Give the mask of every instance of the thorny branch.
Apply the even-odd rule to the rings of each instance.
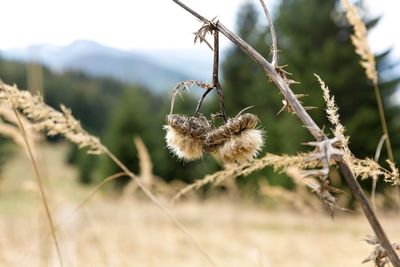
[[[198,31],[194,33],[195,37],[194,42],[196,43],[197,41],[206,43],[213,51],[213,68],[212,81],[211,83],[201,82],[193,80],[181,82],[177,84],[171,94],[171,108],[170,115],[172,112],[176,96],[180,95],[179,90],[181,88],[185,90],[189,91],[189,87],[196,85],[206,90],[201,97],[198,102],[195,111],[194,116],[198,116],[201,106],[206,96],[214,89],[216,89],[219,101],[220,107],[220,112],[216,115],[222,117],[225,122],[227,122],[227,118],[225,110],[223,90],[219,81],[219,32],[215,27],[218,23],[213,20],[205,22],[202,26]],[[213,48],[206,39],[206,35],[210,33],[214,38]]]
[[[310,116],[294,94],[285,80],[279,73],[275,66],[269,62],[263,57],[252,47],[239,37],[227,28],[221,23],[215,23],[202,16],[178,0],[172,0],[177,4],[203,22],[211,24],[220,32],[224,35],[233,43],[238,46],[241,50],[262,67],[268,77],[273,81],[289,103],[293,111],[298,117],[313,136],[318,141],[329,139],[327,137]],[[354,195],[361,205],[363,211],[383,248],[387,251],[388,256],[393,266],[400,267],[400,260],[387,237],[378,219],[350,168],[346,162],[339,158],[338,162],[339,168]]]
[[[220,114],[223,118],[226,123],[227,121],[227,117],[225,112],[224,101],[224,97],[223,93],[222,88],[219,81],[219,32],[210,25],[209,27],[209,31],[213,33],[214,39],[214,46],[213,50],[214,54],[213,63],[213,71],[212,82],[208,87],[198,102],[195,112],[195,116],[197,116],[203,101],[204,101],[205,97],[215,88],[216,89],[219,100],[220,106]],[[216,24],[218,23],[217,21]],[[197,34],[196,37],[198,36]]]

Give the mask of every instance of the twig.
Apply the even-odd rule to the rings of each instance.
[[[268,10],[264,1],[265,0],[259,0],[259,1],[262,6],[264,12],[267,18],[269,27],[271,32],[272,46],[271,50],[272,54],[272,59],[271,63],[273,66],[277,66],[278,62],[278,57],[277,40],[276,33],[274,27],[272,18]]]
[[[284,80],[278,73],[273,65],[260,55],[256,50],[235,34],[228,29],[221,23],[214,24],[215,27],[246,54],[262,67],[271,80],[274,82],[285,98],[290,104],[293,111],[299,118],[304,125],[317,140],[321,140],[327,138],[323,132],[309,115]],[[361,188],[347,164],[343,161],[339,161],[339,166],[342,173],[354,195],[360,203],[364,213],[380,242],[387,252],[390,260],[395,267],[400,267],[400,260],[390,243],[373,210]],[[172,0],[177,4],[205,23],[213,23],[208,20],[178,0]]]
[[[223,118],[226,123],[227,121],[227,117],[225,112],[223,91],[219,81],[219,34],[218,30],[214,29],[212,29],[213,34],[214,38],[214,46],[213,50],[214,54],[213,61],[213,71],[212,82],[211,84],[204,94],[203,94],[198,103],[195,112],[195,116],[197,115],[203,102],[205,98],[214,88],[216,89],[219,100],[220,106],[220,114]]]

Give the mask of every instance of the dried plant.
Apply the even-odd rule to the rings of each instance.
[[[103,147],[98,138],[91,135],[84,131],[77,120],[73,117],[70,110],[63,106],[61,106],[61,112],[50,107],[43,103],[42,98],[38,95],[33,95],[28,91],[21,91],[15,86],[10,86],[0,81],[0,101],[5,104],[20,111],[25,117],[29,119],[36,131],[45,131],[47,135],[52,136],[57,135],[61,135],[70,141],[76,144],[81,148],[88,148],[90,154],[99,154],[103,153]]]
[[[227,28],[219,21],[216,23],[207,19],[189,7],[184,4],[179,0],[172,0],[177,4],[201,21],[208,25],[212,25],[214,32],[218,31],[224,35],[233,43],[258,64],[265,72],[268,77],[277,87],[282,94],[286,102],[286,106],[290,107],[290,111],[297,116],[308,130],[314,137],[317,140],[308,144],[315,145],[316,149],[310,156],[309,160],[315,160],[320,168],[312,170],[311,174],[320,178],[320,187],[322,190],[318,192],[326,203],[332,202],[331,196],[325,193],[330,191],[327,178],[329,166],[334,162],[339,166],[339,169],[355,197],[360,203],[363,211],[378,239],[380,244],[384,247],[391,262],[395,267],[400,267],[400,259],[394,250],[366,196],[353,173],[352,166],[344,156],[344,154],[351,155],[350,150],[346,153],[337,147],[340,142],[339,146],[347,145],[344,135],[344,128],[340,129],[335,118],[335,110],[334,106],[328,107],[332,112],[331,119],[337,130],[342,136],[336,136],[330,140],[323,131],[309,115],[304,107],[290,88],[291,83],[285,77],[282,73],[281,69],[276,67],[278,62],[269,62],[252,47],[239,37]],[[236,166],[216,174],[207,176],[202,181],[194,183],[193,188],[200,186],[205,183],[215,181],[221,177],[232,176],[242,172],[241,169],[249,170],[253,169],[247,165],[257,164],[255,162]],[[359,39],[353,38],[360,47],[359,53],[364,57],[364,67],[368,67],[367,74],[377,82],[377,77],[376,70],[371,69],[373,61],[367,51],[361,50],[362,46],[365,48],[365,41],[360,38],[365,33],[359,32]],[[331,96],[327,95],[327,100],[332,100]],[[273,52],[278,50],[273,47]],[[270,27],[271,31],[274,27]],[[387,145],[389,148],[389,141]]]
[[[206,137],[211,128],[211,127],[208,121],[204,116],[196,117],[190,117],[183,115],[171,114],[167,116],[167,123],[164,127],[167,133],[165,138],[167,143],[167,147],[180,159],[189,161],[198,159],[202,157],[205,149]]]
[[[153,164],[150,157],[149,153],[143,141],[139,136],[135,136],[134,139],[134,143],[136,147],[138,155],[139,161],[140,172],[139,175],[145,186],[149,187],[150,188],[153,183],[154,178],[153,171]]]
[[[348,146],[349,137],[345,135],[345,128],[340,122],[340,118],[338,112],[339,109],[336,104],[333,96],[331,96],[330,91],[323,80],[316,74],[314,74],[317,78],[323,91],[323,98],[326,104],[326,109],[327,117],[333,128],[331,130],[334,136],[339,139],[341,148],[344,154],[342,156],[346,159],[353,157]]]
[[[210,88],[212,88],[211,84],[194,80],[187,80],[189,81],[184,81],[177,84],[176,85],[172,91],[170,95],[171,100],[170,113],[171,115],[173,112],[173,110],[176,98],[178,96],[182,97],[180,90],[189,92],[191,87],[195,86],[195,85],[206,90],[207,90]]]
[[[49,206],[46,193],[44,187],[43,180],[43,176],[41,171],[39,165],[37,157],[36,149],[34,149],[34,143],[29,138],[27,131],[19,113],[17,109],[13,104],[12,108],[16,117],[21,135],[24,141],[26,150],[31,161],[35,175],[41,198],[49,225],[57,254],[58,260],[61,267],[64,266],[60,247],[58,239],[56,232],[56,229],[52,214]]]
[[[155,180],[153,173],[153,164],[150,157],[149,153],[143,141],[139,136],[135,136],[133,139],[134,144],[136,148],[139,160],[139,167],[140,171],[138,177],[138,178],[142,180],[143,184],[148,188],[152,188],[154,184]],[[134,180],[131,180],[123,189],[122,199],[128,199],[128,197],[132,196],[138,187]]]
[[[398,168],[396,168],[395,164],[389,160],[385,161],[388,163],[390,170],[387,169],[378,164],[376,161],[370,158],[362,159],[352,158],[350,162],[351,167],[355,175],[363,179],[370,178],[374,179],[383,178],[387,182],[393,185],[400,185],[400,181],[399,172]]]
[[[378,74],[376,69],[376,65],[375,58],[369,46],[367,36],[367,29],[364,23],[358,15],[356,7],[348,0],[340,0],[343,6],[346,13],[346,16],[349,22],[353,27],[354,33],[351,37],[352,42],[355,48],[355,52],[361,57],[360,63],[365,70],[365,73],[368,79],[372,82],[377,103],[381,123],[382,131],[386,137],[385,141],[389,159],[394,163],[394,158],[385,115],[384,110],[382,99],[380,91],[378,84]]]
[[[252,160],[257,156],[263,145],[263,132],[257,128],[259,120],[255,115],[249,113],[241,114],[240,113],[235,117],[228,120],[227,123],[209,132],[206,137],[206,150],[217,153],[218,157],[221,158],[224,163],[244,163]]]
[[[167,116],[165,125],[167,146],[173,154],[179,158],[187,161],[196,160],[202,158],[205,152],[210,152],[215,154],[225,163],[243,163],[254,159],[260,151],[263,144],[263,132],[257,128],[259,122],[258,117],[250,113],[242,114],[242,110],[235,118],[227,119],[224,107],[224,97],[222,88],[219,82],[219,42],[218,31],[214,28],[218,21],[213,20],[205,22],[202,26],[195,34],[195,43],[198,41],[202,42],[206,40],[206,35],[211,33],[214,37],[214,46],[213,48],[214,56],[212,82],[208,83],[191,80],[178,83],[173,90],[171,94],[171,107],[170,114]],[[189,87],[196,85],[206,90],[199,100],[193,116],[182,115],[178,114],[172,114],[175,101],[180,89],[189,91]],[[211,116],[212,123],[209,123],[206,117],[199,113],[200,108],[205,98],[214,88],[217,92],[220,105],[219,113]],[[214,117],[222,117],[225,123],[217,127],[214,126]]]
[[[376,69],[376,65],[374,56],[372,53],[368,43],[367,36],[367,29],[365,25],[357,13],[356,7],[347,0],[340,0],[343,6],[346,13],[346,16],[349,22],[354,28],[354,33],[351,37],[351,40],[355,48],[355,52],[361,57],[361,64],[365,70],[365,74],[374,84],[378,84],[378,75]]]
[[[0,134],[7,138],[12,139],[15,143],[21,147],[28,153],[26,145],[20,132],[18,124],[18,120],[15,113],[10,106],[2,105],[0,107]],[[40,136],[33,126],[29,121],[24,118],[20,116],[21,122],[25,127],[27,137],[31,144],[34,144],[40,141]],[[33,146],[34,153],[36,156],[35,146]]]
[[[283,155],[283,156],[267,153],[265,156],[259,159],[255,159],[254,161],[241,164],[231,164],[225,165],[226,169],[222,170],[206,176],[192,184],[184,188],[177,193],[171,201],[174,202],[187,193],[192,190],[201,188],[207,184],[211,183],[216,185],[228,179],[231,179],[242,176],[246,176],[250,174],[255,171],[263,169],[268,166],[273,167],[275,171],[285,171],[288,167],[293,166],[298,166],[303,169],[310,168],[315,168],[320,164],[316,161],[312,161],[308,160],[309,154],[300,154],[293,156]]]

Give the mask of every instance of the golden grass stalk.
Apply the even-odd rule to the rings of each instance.
[[[376,65],[375,58],[370,49],[367,38],[367,29],[365,25],[359,16],[356,7],[347,0],[340,0],[343,6],[346,13],[346,16],[349,22],[353,27],[355,33],[351,36],[351,40],[355,48],[355,52],[362,58],[360,63],[365,70],[366,75],[374,84],[378,84],[378,75],[376,69]]]
[[[242,164],[233,164],[225,165],[226,169],[222,170],[206,176],[190,185],[187,186],[182,189],[172,198],[171,202],[174,202],[192,190],[196,190],[210,183],[219,184],[224,181],[228,179],[232,179],[241,176],[246,176],[250,174],[255,171],[260,170],[268,166],[272,167],[276,170],[283,171],[290,166],[301,166],[304,168],[311,168],[315,167],[319,163],[316,161],[307,161],[309,154],[300,154],[292,156],[286,155],[282,155],[282,156],[269,153],[266,153],[264,157]]]
[[[42,176],[40,172],[38,163],[36,158],[31,147],[32,146],[29,141],[25,128],[18,112],[14,106],[15,115],[18,121],[18,125],[20,129],[21,134],[24,140],[29,156],[32,163],[36,178],[37,178],[37,182],[44,207],[45,208],[46,216],[48,220],[52,236],[56,250],[59,262],[61,267],[63,267],[63,263],[61,251],[57,237],[54,222],[50,210],[44,188]]]
[[[135,136],[133,140],[137,150],[139,161],[140,173],[140,177],[144,184],[148,187],[150,187],[153,183],[153,171],[152,173],[153,166],[149,153],[143,141],[139,136]]]
[[[142,180],[144,185],[148,188],[151,188],[154,183],[154,176],[152,172],[153,165],[148,151],[143,141],[139,136],[135,136],[133,139],[138,155],[140,172],[138,178]],[[137,183],[132,179],[124,188],[122,196],[122,199],[128,199],[136,191],[137,187]]]
[[[377,74],[375,58],[369,46],[367,36],[367,29],[364,23],[358,15],[356,7],[347,0],[340,0],[343,6],[346,13],[346,16],[349,22],[353,27],[354,33],[351,37],[352,42],[355,48],[355,52],[361,57],[360,65],[364,68],[367,78],[372,82],[378,107],[379,114],[382,128],[383,132],[387,137],[385,141],[387,151],[389,159],[394,163],[394,158],[385,115],[384,110],[382,99],[379,88],[378,83],[378,74]]]

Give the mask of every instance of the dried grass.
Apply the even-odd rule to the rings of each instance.
[[[255,171],[260,170],[266,167],[273,167],[275,171],[285,171],[288,167],[293,166],[299,166],[304,169],[307,168],[314,168],[320,164],[316,161],[308,161],[309,154],[300,154],[293,156],[285,155],[281,155],[283,156],[267,153],[262,158],[253,160],[254,161],[242,164],[231,164],[225,165],[225,169],[206,176],[203,178],[184,188],[177,193],[171,201],[174,202],[184,195],[188,193],[189,191],[198,189],[210,183],[215,184],[219,184],[224,181],[228,179],[232,179],[241,176],[247,176]]]
[[[378,84],[378,75],[376,69],[376,65],[375,58],[369,46],[367,38],[367,30],[365,25],[357,13],[356,7],[347,0],[340,0],[343,6],[346,13],[346,16],[349,22],[354,28],[354,33],[351,37],[352,42],[355,47],[355,51],[361,58],[360,63],[365,70],[366,75],[374,84]]]
[[[0,105],[0,134],[7,138],[12,139],[16,144],[24,149],[28,153],[26,145],[24,140],[20,132],[18,125],[18,120],[14,112],[10,106]],[[41,138],[38,132],[34,128],[32,124],[26,119],[20,116],[21,123],[25,126],[26,134],[31,144],[36,144]],[[36,150],[35,146],[33,146],[32,149]],[[34,152],[35,156],[38,153]]]
[[[38,131],[45,131],[47,135],[52,136],[57,135],[61,135],[70,141],[76,144],[81,148],[88,148],[90,153],[95,154],[99,154],[103,153],[103,147],[98,138],[89,134],[84,130],[82,128],[79,122],[72,115],[71,111],[65,107],[61,106],[61,112],[54,109],[48,106],[44,103],[39,95],[33,95],[28,91],[21,91],[15,86],[8,85],[0,81],[0,99],[1,103],[18,110],[33,124],[33,128]]]

